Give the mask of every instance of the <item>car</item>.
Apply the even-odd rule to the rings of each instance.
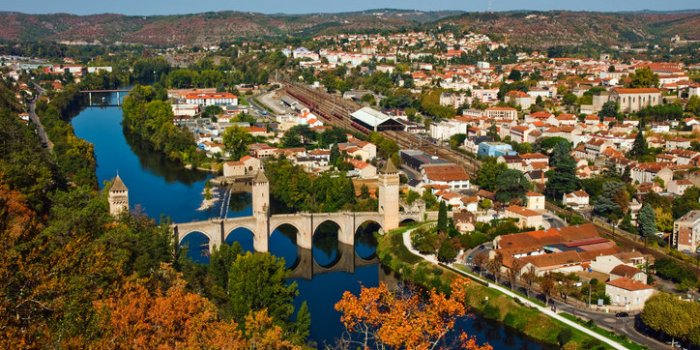
[[[615,317],[620,318],[624,318],[629,317],[629,313],[625,312],[619,312],[615,314]]]

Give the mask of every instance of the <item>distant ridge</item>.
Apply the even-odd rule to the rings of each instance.
[[[116,14],[102,14],[81,16],[63,13],[42,15],[0,11],[0,39],[7,41],[20,41],[93,42],[97,39],[102,44],[133,43],[157,46],[196,45],[216,44],[243,38],[287,36],[305,36],[346,32],[394,31],[408,28],[425,29],[436,24],[450,24],[462,29],[499,36],[510,44],[544,48],[555,45],[624,45],[668,40],[676,34],[685,39],[700,39],[700,10],[658,12],[654,11],[619,12],[522,11],[495,12],[427,11],[383,9],[356,12],[297,14],[269,14],[227,11],[179,15],[131,16]]]

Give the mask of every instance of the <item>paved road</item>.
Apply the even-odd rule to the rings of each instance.
[[[49,139],[44,127],[41,122],[39,117],[35,114],[36,102],[37,100],[43,91],[44,90],[40,90],[40,93],[36,95],[34,99],[29,103],[29,114],[30,118],[35,125],[43,146],[44,144],[51,152],[54,146],[50,139]]]

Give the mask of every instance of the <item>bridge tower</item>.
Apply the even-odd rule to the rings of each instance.
[[[117,174],[109,191],[109,197],[108,195],[110,215],[117,217],[123,212],[128,212],[129,210],[128,188],[127,188],[118,174]]]
[[[380,171],[378,178],[378,197],[379,212],[383,217],[382,229],[386,232],[399,227],[399,197],[400,181],[398,171],[391,160],[387,160],[384,166]]]
[[[259,170],[253,180],[252,187],[252,199],[253,215],[255,218],[256,225],[254,235],[254,247],[256,252],[268,252],[269,226],[269,212],[270,208],[269,203],[269,182],[265,175],[263,170]]]

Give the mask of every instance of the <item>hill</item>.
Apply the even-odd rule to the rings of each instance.
[[[235,12],[213,12],[183,15],[159,16],[131,16],[108,14],[81,16],[66,14],[34,15],[10,12],[0,12],[0,39],[18,41],[97,42],[104,44],[121,43],[135,43],[158,46],[195,45],[216,44],[241,38],[314,35],[326,33],[392,31],[408,28],[428,28],[437,24],[458,26],[459,28],[487,34],[494,34],[512,44],[534,47],[547,47],[555,45],[579,45],[583,44],[616,45],[643,43],[651,41],[666,41],[677,34],[686,39],[700,39],[700,11],[689,11],[662,13],[650,12],[624,13],[572,12],[561,11],[539,12],[527,11],[495,13],[465,13],[454,11],[428,12],[383,9],[359,12],[330,14],[278,15]]]

